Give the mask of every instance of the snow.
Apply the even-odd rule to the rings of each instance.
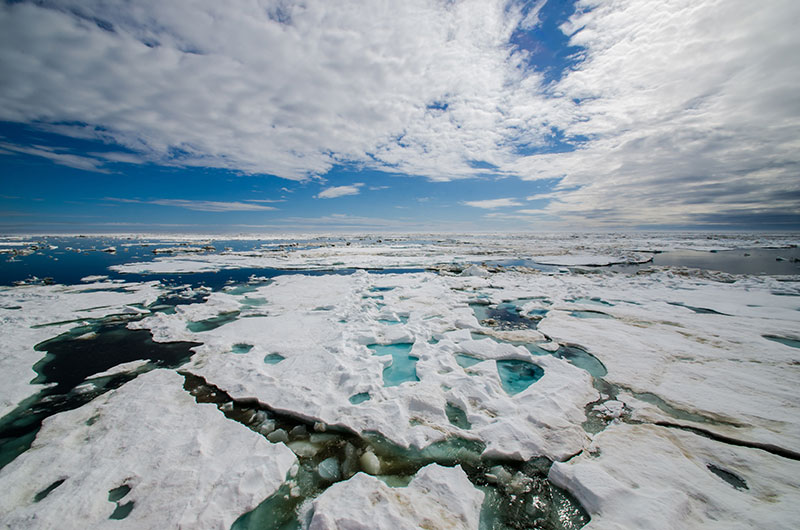
[[[763,451],[720,443],[684,431],[651,425],[614,424],[599,434],[582,454],[565,463],[554,463],[549,475],[551,481],[573,492],[589,512],[593,520],[583,529],[631,529],[672,530],[680,528],[733,530],[759,528],[794,530],[800,515],[800,462],[772,455]],[[747,489],[737,489],[709,470],[709,465],[736,475],[745,481]]]
[[[523,347],[486,339],[474,341],[466,328],[454,334],[460,324],[481,329],[467,303],[470,295],[452,288],[477,280],[471,277],[440,277],[430,273],[376,276],[361,272],[348,276],[283,276],[247,295],[266,299],[268,303],[260,308],[268,314],[249,315],[207,332],[192,333],[185,324],[238,308],[232,302],[244,298],[223,294],[212,296],[207,304],[182,305],[174,315],[156,314],[129,326],[150,329],[158,341],[186,340],[204,342],[185,369],[214,383],[234,397],[258,399],[274,408],[327,424],[344,426],[359,432],[376,431],[401,446],[421,448],[451,436],[465,436],[487,442],[487,454],[525,459],[540,455],[559,460],[580,450],[587,441],[582,426],[585,405],[598,398],[587,373],[558,358],[533,356]],[[389,358],[375,356],[366,345],[413,343],[410,354],[418,358],[415,371],[420,381],[385,387],[382,373]],[[502,359],[528,360],[544,369],[544,376],[521,393],[510,396],[503,388],[494,360]],[[409,315],[407,324],[382,325],[374,288],[383,286],[395,287],[380,293],[396,313]],[[450,424],[446,416],[446,403],[460,403],[473,427],[466,432]],[[465,371],[456,362],[456,353],[470,353],[487,360]],[[231,354],[234,344],[253,344],[247,353]],[[349,397],[369,392],[370,400],[354,405]],[[286,359],[274,364],[266,364],[265,357],[277,353]],[[443,337],[437,344],[429,343],[433,336]]]
[[[0,471],[0,526],[18,529],[37,528],[228,528],[239,515],[250,510],[277,490],[296,461],[292,452],[282,444],[274,445],[245,427],[227,419],[212,404],[198,405],[182,387],[184,378],[170,371],[155,369],[77,409],[52,416],[46,420],[31,449]],[[109,520],[117,505],[109,500],[109,492],[122,486],[130,486],[130,491],[118,504],[133,502],[133,509],[124,520]],[[33,498],[59,479],[65,481],[37,503]]]
[[[484,494],[470,483],[461,467],[449,468],[431,464],[421,469],[406,488],[390,488],[379,480],[363,473],[358,473],[348,480],[335,484],[314,500],[312,506],[313,514],[308,530],[365,529],[388,530],[426,528],[477,529]]]
[[[588,273],[550,272],[492,265],[493,261],[526,259],[566,266],[617,263],[646,259],[651,252],[678,248],[721,249],[798,244],[797,235],[596,234],[383,237],[326,238],[303,245],[163,258],[115,267],[122,272],[178,272],[247,267],[322,269],[399,267],[441,270],[409,274],[283,275],[241,294],[234,289],[212,292],[204,302],[176,306],[173,313],[142,310],[165,290],[157,282],[136,284],[93,281],[92,285],[0,288],[0,328],[7,343],[0,367],[4,413],[37,390],[31,366],[44,355],[32,346],[91,319],[119,313],[143,314],[127,327],[150,330],[155,341],[196,341],[195,356],[180,369],[201,376],[230,395],[324,426],[378,433],[399,446],[416,449],[460,437],[485,444],[484,456],[520,460],[543,456],[555,461],[549,477],[577,496],[594,518],[587,528],[792,528],[798,517],[798,461],[780,457],[800,447],[800,350],[766,337],[800,338],[798,277],[747,276],[671,267],[654,267],[632,274],[597,268]],[[71,412],[48,418],[33,447],[0,472],[1,513],[14,518],[14,527],[33,526],[32,513],[46,521],[57,512],[89,514],[87,526],[102,525],[116,505],[106,499],[110,489],[126,484],[133,488],[121,502],[136,500],[132,513],[116,525],[154,526],[136,518],[176,513],[176,502],[192,503],[178,518],[155,527],[187,525],[226,525],[275,491],[293,462],[287,431],[268,421],[261,426],[266,439],[227,419],[210,405],[197,405],[182,388],[180,376],[157,369]],[[481,495],[458,469],[432,465],[420,471],[407,488],[392,488],[363,472],[329,488],[313,501],[312,528],[455,526],[476,528]],[[478,321],[470,303],[498,304],[513,301],[541,320],[518,329],[502,329]],[[369,346],[410,344],[418,380],[385,387],[382,374],[391,357],[375,356]],[[538,365],[545,375],[521,392],[510,396],[503,388],[497,362],[516,359]],[[602,362],[608,372],[601,382],[557,355],[568,345],[582,348]],[[333,482],[341,471],[339,460],[319,453],[319,474]],[[362,470],[380,476],[382,461],[369,450],[360,456]],[[713,440],[675,426],[701,429],[711,436],[769,448],[770,452]],[[197,483],[196,471],[229,469],[231,476]],[[170,459],[143,453],[150,443],[164,444]],[[34,506],[30,500],[62,477],[67,480]],[[462,428],[449,423],[448,406],[464,411]],[[293,437],[292,449],[309,455],[317,446]],[[92,377],[143,369],[141,360]],[[230,448],[212,458],[222,432]],[[477,362],[462,368],[458,355],[468,356]],[[600,431],[585,427],[587,410]],[[267,473],[267,479],[250,480],[248,473]],[[106,454],[117,456],[113,470]]]
[[[161,256],[150,262],[130,263],[110,267],[115,271],[123,273],[151,274],[187,272],[202,272],[254,267],[288,269],[393,268],[434,268],[457,263],[466,265],[491,261],[525,259],[547,264],[570,266],[646,262],[654,253],[678,249],[715,250],[761,247],[788,247],[800,243],[796,234],[774,234],[769,236],[750,234],[728,234],[717,236],[700,236],[689,233],[660,234],[644,233],[618,234],[545,234],[482,234],[474,235],[450,234],[446,237],[434,235],[388,235],[380,239],[363,235],[343,236],[344,242],[339,238],[323,237],[309,241],[305,246],[255,249],[241,252],[228,251],[214,254]]]

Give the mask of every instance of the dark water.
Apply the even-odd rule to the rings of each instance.
[[[290,274],[300,274],[316,276],[331,274],[351,274],[358,269],[346,268],[331,270],[300,270],[265,268],[249,268],[231,269],[214,272],[159,274],[124,274],[109,269],[109,267],[133,262],[149,262],[158,257],[170,254],[154,254],[153,249],[183,246],[173,241],[147,240],[133,240],[105,238],[49,237],[36,239],[35,244],[38,248],[34,253],[27,255],[0,254],[0,285],[9,285],[35,277],[41,280],[47,278],[55,284],[79,284],[84,277],[98,275],[108,276],[112,280],[122,280],[133,282],[160,280],[167,285],[178,285],[205,286],[216,290],[228,284],[247,282],[251,276],[269,278]],[[192,243],[188,246],[194,247],[210,245],[214,247],[209,253],[230,249],[237,252],[258,251],[285,246],[291,243],[283,240],[271,240],[267,242],[260,240],[217,240],[209,242]],[[370,269],[368,272],[379,274],[424,272],[421,268]],[[116,247],[117,253],[108,253],[101,250],[111,246]],[[295,250],[309,246],[308,241],[299,246],[286,247]],[[204,254],[189,253],[181,255],[190,258]],[[22,250],[28,247],[6,247]],[[0,249],[5,246],[0,241]],[[51,245],[59,248],[50,249]]]
[[[200,343],[187,342],[155,343],[147,330],[130,330],[125,327],[130,320],[111,317],[79,327],[37,345],[36,350],[43,352],[43,358],[33,366],[38,375],[33,382],[52,385],[24,401],[14,410],[0,419],[0,469],[29,448],[44,419],[54,414],[77,408],[108,391],[115,388],[136,377],[137,373],[124,373],[95,379],[90,387],[81,388],[88,377],[127,362],[147,359],[149,363],[142,371],[158,367],[175,368],[187,361],[192,354],[190,349]]]
[[[608,268],[612,270],[631,272],[651,266],[685,267],[724,272],[732,274],[773,275],[787,275],[800,274],[800,247],[780,249],[744,249],[717,251],[677,250],[655,254],[652,262],[644,264],[628,265],[614,265]]]

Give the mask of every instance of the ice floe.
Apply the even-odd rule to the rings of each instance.
[[[43,352],[34,350],[34,346],[47,339],[52,338],[75,327],[79,324],[132,310],[132,304],[149,305],[157,299],[161,291],[155,282],[125,284],[121,289],[119,284],[104,282],[73,286],[24,286],[12,288],[0,288],[0,335],[4,337],[3,354],[0,358],[0,385],[4,389],[0,396],[0,417],[9,413],[21,401],[39,391],[42,387],[30,382],[37,376],[32,366],[44,356]]]
[[[154,245],[174,252],[114,267],[114,273],[164,274],[264,267],[282,271],[241,271],[258,278],[246,283],[203,287],[195,280],[153,306],[169,289],[157,283],[108,282],[93,274],[82,286],[28,286],[0,289],[0,325],[11,353],[2,361],[5,412],[40,388],[29,384],[32,365],[43,356],[32,346],[67,331],[81,344],[100,344],[101,330],[79,324],[117,314],[133,333],[161,342],[182,341],[191,359],[180,368],[185,377],[205,380],[210,392],[227,395],[218,410],[191,402],[174,372],[156,370],[98,398],[107,378],[131,377],[153,367],[144,360],[88,370],[73,389],[89,404],[48,418],[33,447],[0,472],[0,484],[18,468],[33,476],[30,485],[19,479],[12,489],[14,522],[62,508],[62,498],[91,499],[63,509],[82,510],[115,524],[163,527],[171,522],[138,519],[151,499],[142,492],[155,457],[139,455],[149,471],[95,478],[87,464],[83,484],[58,470],[116,442],[103,416],[125,435],[134,423],[181,415],[177,422],[206,422],[212,434],[229,428],[257,445],[240,451],[272,462],[268,479],[255,488],[232,459],[233,473],[213,486],[251,490],[240,501],[191,506],[197,526],[225,525],[279,491],[301,503],[300,477],[281,484],[296,455],[325,490],[305,504],[306,524],[318,529],[348,526],[354,514],[378,527],[476,526],[480,505],[474,483],[502,484],[509,494],[526,496],[536,479],[517,470],[540,465],[553,481],[578,496],[593,517],[588,528],[790,528],[797,519],[797,470],[800,441],[800,361],[799,276],[757,276],[671,266],[601,267],[644,261],[658,252],[686,248],[708,253],[736,248],[797,245],[796,235],[564,234],[554,235],[343,236],[238,245],[181,237]],[[487,467],[446,468],[433,464],[421,470],[404,489],[385,485],[400,478],[370,477],[398,467],[398,456],[459,449],[462,444]],[[178,435],[188,459],[205,457],[205,434],[188,441]],[[197,503],[200,496],[178,484],[173,502]],[[49,452],[72,442],[76,454],[58,458]],[[528,499],[526,506],[559,501],[556,494]],[[357,269],[415,269],[376,274]],[[181,478],[190,474],[182,465],[172,464]],[[129,243],[110,241],[122,254]],[[148,404],[139,394],[151,396],[161,404]],[[251,432],[222,415],[249,425]]]
[[[140,376],[136,379],[78,409],[56,415],[46,420],[31,449],[0,471],[0,525],[7,528],[228,528],[240,514],[255,507],[263,499],[276,491],[296,462],[294,454],[283,444],[271,444],[259,435],[227,419],[212,405],[198,405],[183,387],[183,378],[172,371],[156,370]]]
[[[444,528],[477,530],[484,493],[474,487],[460,467],[450,468],[432,464],[421,469],[406,487],[392,488],[375,478],[360,472],[348,480],[334,485],[312,502],[310,521],[308,525],[309,530],[331,530],[347,528],[367,528],[389,530],[409,528]]]
[[[592,516],[592,521],[584,529],[654,529],[673,530],[678,528],[751,529],[755,528],[788,529],[796,528],[800,510],[800,462],[779,457],[757,449],[738,447],[718,442],[681,430],[651,425],[614,424],[596,436],[591,445],[580,455],[564,463],[554,463],[549,474],[549,480],[573,492]]]

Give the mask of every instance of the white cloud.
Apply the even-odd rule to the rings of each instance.
[[[322,199],[328,199],[351,195],[358,195],[360,192],[360,188],[365,184],[361,183],[355,183],[351,185],[347,185],[331,187],[327,188],[316,195],[315,198]]]
[[[112,140],[156,163],[227,168],[253,173],[267,173],[298,181],[323,174],[340,161],[443,180],[479,175],[475,160],[501,166],[511,159],[512,143],[519,138],[539,142],[551,105],[537,105],[540,75],[523,71],[523,56],[507,44],[524,15],[516,0],[465,0],[457,2],[410,0],[402,2],[346,0],[340,2],[275,0],[223,5],[214,0],[140,0],[132,4],[100,0],[45,0],[36,3],[1,3],[0,12],[0,65],[5,83],[0,95],[0,119],[50,124],[49,129],[77,136]],[[447,104],[447,111],[437,110],[436,104]]]
[[[441,181],[477,176],[487,171],[528,180],[562,178],[555,192],[534,197],[551,200],[544,211],[567,222],[615,225],[701,223],[771,213],[796,215],[800,198],[800,68],[796,68],[796,50],[800,48],[800,1],[774,0],[766,7],[750,0],[652,0],[578,1],[576,14],[563,27],[582,58],[559,82],[547,86],[539,73],[526,68],[526,54],[508,45],[513,31],[539,25],[543,1],[524,8],[515,0],[430,1],[288,0],[222,4],[213,0],[141,0],[125,3],[96,0],[44,0],[36,3],[0,3],[0,120],[35,123],[54,132],[119,144],[136,155],[94,153],[97,159],[33,147],[32,154],[91,171],[103,171],[104,160],[216,167],[302,180],[325,174],[335,164],[346,163]],[[575,152],[519,156],[516,146],[545,147],[554,128],[566,139],[586,138]],[[335,194],[339,186],[320,192],[319,198]]]
[[[785,216],[798,212],[800,156],[800,70],[795,64],[800,35],[793,26],[800,15],[800,2],[779,0],[767,8],[745,0],[651,2],[640,0],[623,0],[607,3],[580,1],[579,12],[564,29],[574,33],[571,43],[585,48],[585,59],[553,89],[564,99],[579,100],[558,125],[568,136],[583,135],[590,139],[578,152],[525,157],[504,168],[532,179],[564,177],[554,194],[528,198],[557,198],[546,210],[568,222],[611,226],[724,223],[738,219],[742,224],[763,214]]]
[[[504,207],[520,206],[523,204],[512,198],[500,198],[496,199],[483,200],[471,201],[465,201],[463,204],[474,207],[485,209],[492,209]]]
[[[46,158],[57,164],[87,171],[103,173],[109,173],[108,170],[102,167],[102,161],[89,157],[78,155],[44,146],[22,146],[0,141],[0,154],[8,154],[19,153]]]
[[[171,199],[138,200],[108,197],[104,200],[126,203],[151,204],[155,205],[177,207],[196,211],[217,212],[246,211],[272,211],[277,209],[274,207],[252,203],[257,201],[242,202],[236,201],[230,202],[195,200]]]

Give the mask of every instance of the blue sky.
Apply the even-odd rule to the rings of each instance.
[[[649,2],[471,0],[345,1],[340,2],[275,0],[223,6],[210,0],[163,2],[147,0],[117,5],[99,0],[0,3],[0,219],[0,232],[127,232],[516,231],[660,229],[800,230],[800,103],[795,92],[800,80],[793,56],[800,42],[790,24],[800,13],[796,2],[777,0],[769,11],[740,0]]]

